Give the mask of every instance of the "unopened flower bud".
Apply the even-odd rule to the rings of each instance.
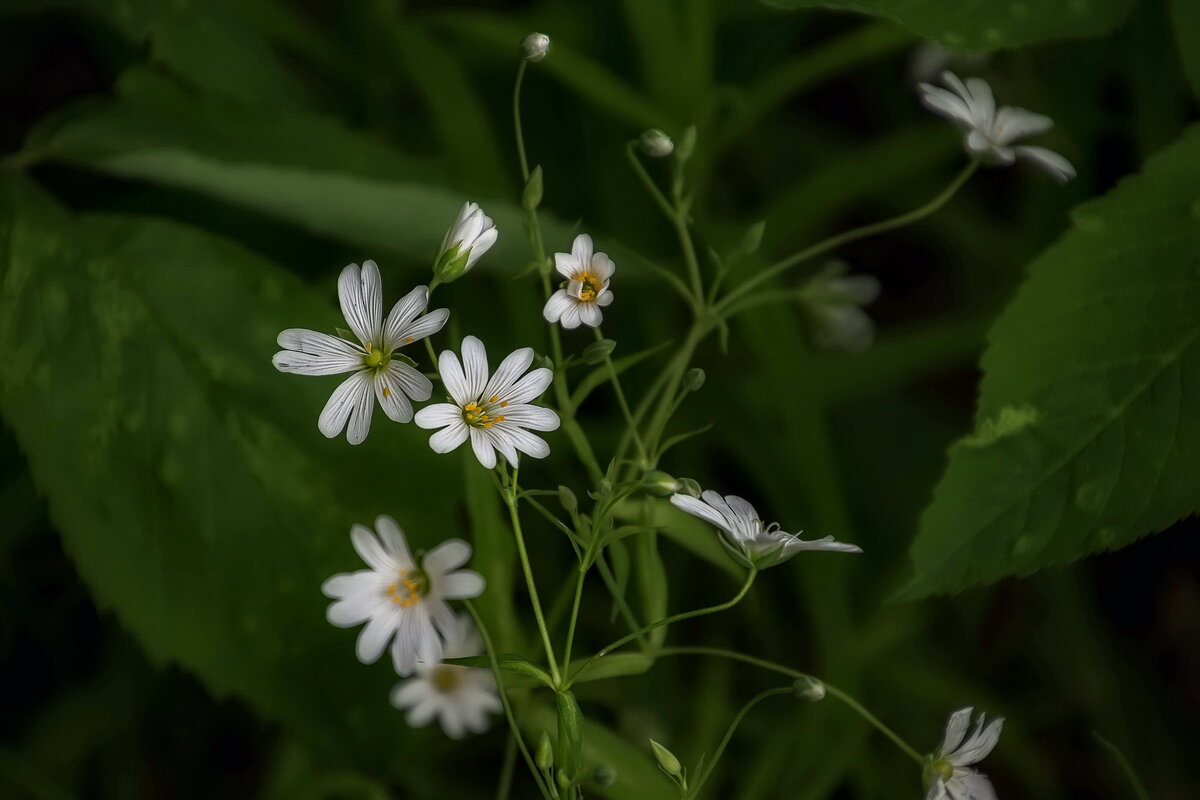
[[[600,339],[590,344],[583,350],[582,355],[584,362],[590,365],[595,365],[603,362],[608,358],[615,348],[616,342],[611,339]]]
[[[682,767],[676,756],[669,750],[654,740],[650,739],[650,744],[660,768],[670,776],[676,778],[682,775]]]
[[[606,788],[613,785],[616,781],[617,777],[617,772],[615,768],[606,764],[600,764],[595,767],[592,774],[592,783],[601,788]]]
[[[702,492],[700,485],[694,479],[688,478],[679,478],[678,482],[680,485],[679,493],[685,494],[697,498],[701,496]]]
[[[659,129],[654,128],[643,132],[639,138],[639,146],[646,155],[655,158],[662,158],[670,155],[676,147],[669,136]]]
[[[692,368],[687,371],[683,380],[683,387],[685,391],[694,392],[699,390],[704,385],[706,378],[706,374],[704,370],[700,368]]]
[[[572,490],[568,487],[561,485],[558,488],[558,495],[559,501],[563,508],[570,513],[575,512],[578,508],[578,502],[576,496]]]
[[[526,60],[534,63],[542,61],[546,56],[551,44],[550,36],[542,33],[534,32],[526,36],[521,43],[520,49],[521,57]]]
[[[522,205],[525,210],[530,211],[534,210],[540,205],[543,194],[543,174],[540,165],[536,165],[533,169],[525,186],[522,198]]]
[[[434,275],[440,283],[448,283],[460,277],[472,268],[479,259],[496,241],[498,232],[491,218],[487,216],[477,204],[469,202],[463,205],[454,223],[445,236],[433,267]]]
[[[826,694],[826,688],[823,682],[810,676],[804,676],[796,680],[793,685],[795,693],[798,698],[812,702],[816,702],[822,700]]]
[[[657,497],[667,497],[681,490],[681,483],[666,472],[659,470],[652,470],[644,475],[641,486],[650,494]]]
[[[544,771],[550,769],[553,765],[553,747],[550,739],[547,733],[543,731],[538,743],[535,756],[535,761],[538,768]]]
[[[745,233],[740,248],[742,252],[748,255],[755,253],[760,246],[765,230],[765,220],[762,220],[750,226]]]
[[[535,368],[542,368],[554,370],[554,361],[548,356],[538,356],[533,362],[532,366]]]

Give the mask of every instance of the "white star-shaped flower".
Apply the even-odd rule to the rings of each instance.
[[[752,505],[741,497],[731,495],[723,497],[715,491],[709,490],[702,493],[701,500],[680,492],[671,496],[671,502],[674,506],[719,528],[723,532],[722,542],[734,557],[744,565],[763,569],[778,564],[803,550],[821,550],[841,552],[862,552],[858,546],[835,541],[832,536],[810,541],[800,539],[799,535],[781,531],[777,523],[765,524]]]
[[[603,318],[601,308],[610,305],[614,296],[609,287],[610,279],[615,270],[614,262],[604,252],[595,252],[590,235],[581,234],[574,239],[571,253],[555,253],[556,270],[567,279],[566,284],[552,295],[545,304],[543,314],[546,321],[552,324],[560,322],[565,329],[574,329],[582,323],[592,327],[600,326]]]
[[[964,707],[953,712],[947,722],[943,741],[926,766],[926,779],[928,786],[926,800],[996,800],[995,790],[985,775],[970,767],[985,758],[996,746],[1003,727],[1003,717],[987,722],[984,713],[979,714],[972,729],[968,731],[973,707]]]
[[[431,381],[395,351],[440,330],[449,316],[449,309],[440,309],[422,315],[428,301],[428,287],[417,286],[395,304],[385,320],[382,311],[382,289],[379,271],[375,263],[369,260],[361,267],[352,263],[341,272],[338,285],[341,309],[358,343],[308,329],[286,329],[279,334],[277,341],[282,350],[274,355],[272,362],[282,372],[306,375],[328,375],[349,372],[354,373],[336,388],[319,416],[318,428],[327,438],[337,437],[345,427],[350,444],[360,444],[369,433],[375,398],[391,420],[403,423],[413,419],[413,409],[409,399],[420,401],[429,399],[432,389]]]
[[[462,539],[449,539],[424,555],[419,565],[411,555],[403,533],[395,520],[386,515],[376,519],[377,536],[364,526],[355,524],[351,531],[352,544],[369,569],[335,575],[324,582],[322,592],[335,600],[327,609],[327,620],[337,627],[352,627],[366,622],[357,640],[357,657],[364,663],[374,663],[391,641],[392,660],[396,671],[400,676],[410,676],[418,664],[435,665],[443,658],[444,641],[457,634],[457,618],[446,601],[478,597],[486,586],[483,577],[474,571],[459,569],[470,559],[472,548]]]
[[[490,670],[446,664],[430,664],[418,663],[414,676],[395,685],[390,697],[392,705],[398,709],[407,709],[406,722],[412,727],[424,727],[436,717],[446,735],[456,739],[462,738],[466,732],[483,733],[488,727],[487,713],[502,710],[494,678]],[[474,656],[483,653],[481,639],[469,619],[460,614],[445,635],[443,657],[447,659]]]
[[[1054,126],[1051,118],[1024,109],[1005,106],[997,108],[992,91],[987,82],[979,78],[968,78],[965,83],[948,70],[942,74],[943,81],[952,88],[946,89],[926,83],[919,84],[922,103],[932,111],[952,121],[963,131],[966,151],[990,164],[1010,165],[1018,158],[1029,160],[1060,182],[1073,178],[1077,174],[1069,161],[1057,153],[1042,147],[1013,144],[1018,140],[1048,131]]]
[[[443,351],[439,358],[439,374],[453,402],[433,404],[423,408],[415,415],[415,424],[424,429],[441,429],[430,437],[430,446],[437,453],[450,453],[469,438],[476,456],[483,466],[490,469],[496,466],[495,451],[499,451],[513,467],[518,466],[518,451],[535,458],[544,458],[550,451],[545,441],[528,430],[551,431],[559,428],[560,420],[555,411],[529,404],[544,392],[553,379],[553,372],[546,368],[538,368],[525,374],[535,356],[531,348],[522,348],[508,355],[490,377],[486,349],[478,338],[469,335],[462,342],[462,363],[453,351]]]

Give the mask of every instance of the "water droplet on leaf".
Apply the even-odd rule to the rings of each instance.
[[[1098,481],[1088,481],[1078,487],[1074,495],[1074,504],[1080,510],[1086,513],[1097,513],[1102,509],[1107,494]]]

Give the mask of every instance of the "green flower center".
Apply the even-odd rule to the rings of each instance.
[[[441,665],[434,669],[432,676],[432,681],[435,687],[442,693],[450,693],[461,683],[462,677],[462,668],[457,666]]]
[[[377,346],[369,344],[366,348],[366,353],[364,356],[364,363],[367,367],[379,369],[386,366],[391,357]]]
[[[938,777],[944,782],[948,782],[953,775],[954,767],[949,761],[944,758],[931,756],[929,762],[927,762],[923,770],[926,786],[931,785]]]

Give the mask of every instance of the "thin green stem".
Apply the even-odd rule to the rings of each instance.
[[[712,606],[672,615],[644,626],[637,631],[620,638],[603,648],[585,662],[573,675],[568,678],[567,687],[571,685],[573,679],[586,670],[592,663],[636,638],[639,634],[643,635],[663,626],[693,618],[723,611],[735,606],[745,597],[752,585],[758,572],[752,568],[748,571],[746,581],[736,595],[726,602]]]
[[[517,470],[514,469],[507,491],[502,495],[508,508],[520,560],[532,606],[553,680],[556,685],[560,684],[561,678],[541,606],[522,531],[519,515],[517,495]]]
[[[838,688],[820,679],[797,670],[763,659],[716,647],[689,646],[664,648],[653,651],[653,656],[692,655],[702,655],[718,657],[739,661],[795,678],[808,678],[820,681],[824,686],[828,694],[840,700],[861,716],[869,723],[882,733],[907,755],[919,764],[924,765],[927,759],[853,698]]]
[[[662,193],[643,165],[636,152],[637,140],[632,140],[626,143],[625,149],[628,160],[639,179],[651,197],[669,220],[673,222],[676,215],[673,206]]]
[[[625,419],[640,460],[645,466],[647,454],[622,387],[619,377],[610,356],[605,354],[605,364],[608,369],[611,382],[620,408]],[[604,338],[601,330],[598,326],[594,330],[595,340],[600,341]]]
[[[644,636],[640,631],[640,625],[624,597],[618,590],[617,582],[608,565],[605,554],[601,551],[596,558],[596,566],[612,597],[621,615],[632,632],[636,634],[643,649],[648,646]]]
[[[502,765],[500,777],[498,781],[495,800],[509,800],[514,772],[517,749],[515,737],[510,734],[507,740]]]
[[[569,668],[579,612],[582,594],[587,572],[587,566],[582,562],[578,567],[572,606],[570,614],[562,664],[562,672],[566,673]]]
[[[703,773],[689,791],[689,796],[697,796],[713,772],[723,753],[739,725],[748,712],[761,702],[771,697],[793,693],[793,688],[789,686],[775,688],[761,692],[745,704],[732,720],[713,756],[707,764]]]
[[[736,287],[715,305],[714,310],[718,315],[725,316],[736,300],[763,284],[773,279],[795,265],[853,241],[905,226],[931,215],[949,201],[974,173],[980,164],[979,159],[973,159],[938,195],[923,205],[911,211],[835,235],[780,260],[754,275]]]
[[[502,704],[512,737],[515,741],[535,781],[544,800],[552,800],[552,796],[525,743],[504,687],[503,676],[490,635],[480,616],[471,601],[467,600],[463,602],[472,617],[482,637]]]
[[[1139,800],[1150,800],[1149,793],[1124,754],[1116,745],[1104,737],[1097,731],[1093,730],[1092,734],[1097,743],[1107,750],[1116,762],[1132,788],[1135,795]]]
[[[524,78],[528,63],[524,58],[519,63],[515,81],[512,102],[512,111],[514,123],[515,140],[519,158],[523,181],[522,188],[530,176],[523,135],[523,128],[521,120],[520,97]]]

